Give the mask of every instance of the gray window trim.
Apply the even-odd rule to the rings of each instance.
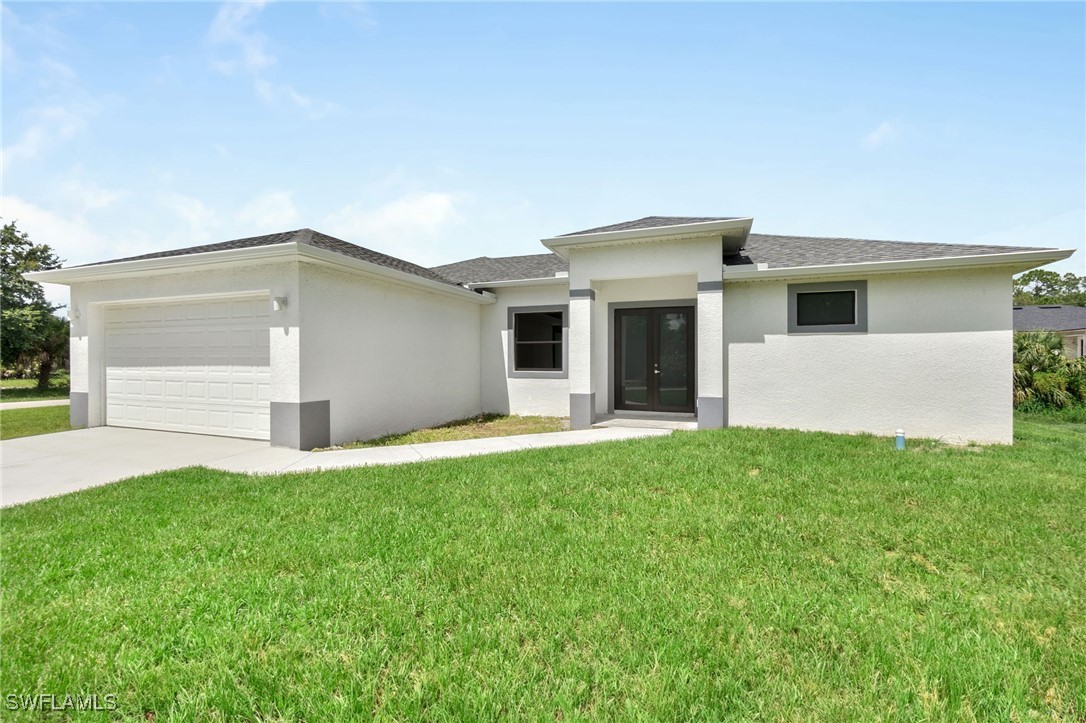
[[[868,333],[867,283],[864,279],[847,281],[793,284],[788,284],[787,330],[789,334],[819,334]],[[856,308],[855,313],[856,324],[846,324],[803,326],[798,326],[798,293],[821,293],[834,291],[855,291]]]
[[[568,305],[560,305],[545,305],[508,307],[506,331],[507,339],[507,377],[521,379],[568,379],[568,352],[569,348],[568,337],[569,316]],[[515,314],[523,313],[557,312],[562,313],[562,369],[558,371],[519,371],[515,369],[514,328]]]

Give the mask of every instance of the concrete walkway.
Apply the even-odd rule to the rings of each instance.
[[[8,402],[0,402],[0,411],[14,409],[32,408],[39,407],[66,406],[70,403],[69,399],[58,399],[54,400],[40,400],[30,401]]]
[[[577,445],[671,434],[670,429],[606,428],[493,438],[347,450],[309,452],[271,447],[268,442],[189,434],[109,427],[86,429],[0,441],[0,506],[5,507],[105,484],[138,475],[197,465],[234,472],[253,473],[299,472],[362,466],[395,464],[551,447]]]

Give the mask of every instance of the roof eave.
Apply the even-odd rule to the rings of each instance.
[[[25,273],[24,277],[31,281],[66,285],[116,279],[179,273],[210,267],[226,267],[248,265],[255,263],[295,260],[304,260],[380,277],[395,283],[424,288],[431,291],[482,304],[494,303],[494,299],[466,288],[421,277],[413,274],[298,242],[288,242],[241,249],[233,249],[92,265]]]
[[[541,243],[550,250],[563,258],[568,258],[568,250],[572,248],[591,246],[602,246],[649,241],[662,241],[692,238],[707,238],[719,235],[740,235],[745,241],[753,222],[753,217],[731,219],[624,230],[561,236],[541,239]]]
[[[543,277],[524,279],[515,279],[491,281],[473,282],[463,284],[470,289],[479,289],[524,286],[561,285],[569,285],[569,275],[560,276]]]
[[[801,277],[823,277],[852,275],[864,273],[890,273],[912,271],[976,268],[1003,266],[1013,268],[1013,274],[1067,258],[1074,253],[1075,249],[1040,249],[1035,251],[1028,251],[935,258],[834,264],[775,268],[759,264],[739,266],[722,266],[723,280],[768,280]]]

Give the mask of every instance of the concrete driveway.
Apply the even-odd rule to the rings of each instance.
[[[297,472],[360,466],[393,464],[549,447],[578,445],[670,434],[669,429],[622,428],[618,427],[410,445],[318,452],[310,452],[272,447],[264,441],[112,427],[99,427],[0,441],[0,506],[4,507],[71,492],[153,472],[198,465],[229,471],[249,473]]]

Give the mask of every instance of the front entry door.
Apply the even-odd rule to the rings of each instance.
[[[660,308],[615,309],[615,375],[614,406],[616,410],[629,410],[694,413],[695,409],[694,324],[694,307],[658,307]]]

